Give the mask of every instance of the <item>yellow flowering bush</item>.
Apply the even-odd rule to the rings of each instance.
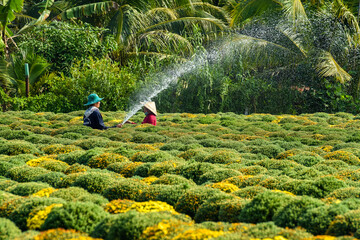
[[[55,228],[57,229],[52,229],[44,231],[39,234],[32,239],[35,240],[52,240],[56,239],[57,240],[102,240],[99,238],[93,238],[88,236],[88,234],[76,231],[76,230],[71,229],[67,229]]]
[[[113,200],[110,202],[104,207],[105,211],[113,214],[122,213],[128,211],[128,209],[136,202],[131,200],[125,199],[116,199],[118,200]]]
[[[327,152],[331,152],[333,148],[333,146],[329,145],[324,145],[320,147],[323,151]]]
[[[222,182],[217,182],[219,183],[215,183],[207,185],[208,186],[214,188],[216,188],[222,191],[227,193],[231,193],[240,189],[235,185],[230,183]]]
[[[136,150],[145,151],[155,151],[159,150],[159,148],[163,145],[165,144],[163,143],[156,143],[152,144],[139,144],[133,148]]]
[[[148,227],[143,231],[141,236],[140,237],[141,240],[156,240],[161,239],[165,240],[170,239],[168,240],[173,239],[174,235],[177,235],[178,233],[188,229],[194,226],[193,222],[188,223],[183,221],[170,219],[171,220],[163,220],[157,224],[153,226]]]
[[[43,189],[33,194],[32,195],[32,196],[45,197],[49,197],[51,193],[52,193],[58,190],[59,189],[50,188],[47,188]]]
[[[63,154],[78,150],[83,150],[79,147],[74,145],[69,145],[56,144],[52,145],[49,145],[41,149],[47,154]]]
[[[72,124],[78,124],[76,125],[81,124],[83,123],[83,116],[79,116],[74,118],[73,118],[69,120],[69,123]]]
[[[27,220],[27,228],[31,230],[40,229],[41,225],[43,224],[53,208],[57,207],[61,207],[64,205],[62,204],[51,204],[51,205],[46,207],[42,210],[35,209],[33,212],[31,212]]]
[[[119,154],[113,153],[103,153],[99,155],[97,155],[95,156],[90,159],[88,163],[88,166],[92,168],[99,168],[103,169],[105,168],[110,164],[116,162],[126,162],[130,160],[126,157]]]
[[[214,231],[206,229],[190,229],[180,234],[173,238],[175,240],[205,240],[217,237],[224,235],[224,232],[222,231]]]
[[[158,201],[137,202],[125,199],[117,199],[119,200],[114,200],[109,203],[105,206],[105,211],[116,214],[117,213],[123,213],[132,210],[136,210],[136,211],[145,213],[150,212],[155,212],[168,211],[177,214],[177,213],[172,206],[164,202]]]
[[[340,160],[348,164],[353,165],[359,165],[360,163],[360,159],[352,153],[344,151],[338,150],[340,151],[337,151],[331,152],[325,155],[324,158],[330,160]]]
[[[159,177],[152,176],[148,176],[150,177],[143,178],[141,181],[147,184],[149,184],[149,185],[159,179],[157,178]]]
[[[43,156],[45,157],[42,157],[30,160],[25,163],[28,165],[34,167],[36,167],[41,163],[45,161],[55,160],[55,159],[47,157],[48,156]]]
[[[180,117],[185,118],[196,118],[197,116],[197,115],[189,113],[184,113],[180,114]]]

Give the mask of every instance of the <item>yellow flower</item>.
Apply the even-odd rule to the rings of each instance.
[[[45,197],[49,197],[51,193],[52,193],[58,190],[59,189],[50,188],[47,188],[43,189],[31,195],[34,196]]]
[[[219,182],[217,183],[213,183],[206,186],[208,186],[214,188],[216,188],[224,192],[229,193],[239,190],[239,189],[236,185],[229,183],[223,182]]]
[[[69,123],[72,124],[82,124],[83,120],[83,116],[78,116],[80,117],[71,118],[73,119],[69,120]]]
[[[146,182],[145,183],[150,185],[150,184],[158,179],[158,178],[154,176],[150,176],[148,177],[147,177],[141,180],[142,182]]]
[[[177,240],[206,240],[212,238],[218,237],[225,234],[224,233],[223,231],[214,231],[206,229],[192,229],[185,231],[185,232],[178,235],[174,238],[172,239]]]
[[[49,161],[51,160],[55,161],[55,159],[47,157],[46,155],[45,157],[41,157],[36,159],[29,160],[29,161],[25,163],[28,165],[34,167],[36,167],[41,163],[45,161]]]
[[[51,205],[44,208],[46,209],[35,212],[30,213],[29,217],[27,220],[27,225],[28,229],[33,230],[40,229],[40,228],[45,221],[48,215],[54,207],[61,207],[64,205],[62,204],[53,204]]]

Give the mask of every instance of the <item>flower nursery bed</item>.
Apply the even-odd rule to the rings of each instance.
[[[328,114],[322,113],[296,115],[274,115],[264,114],[238,115],[233,113],[203,114],[178,113],[158,115],[158,125],[125,124],[123,128],[115,128],[102,131],[82,126],[82,111],[58,114],[48,112],[40,113],[24,112],[0,112],[0,239],[32,239],[36,240],[59,239],[206,239],[229,240],[272,239],[276,240],[293,239],[355,239],[360,237],[360,117],[345,113]],[[125,112],[103,112],[105,124],[109,126],[120,123],[125,116]],[[138,114],[131,120],[140,123],[144,115]]]

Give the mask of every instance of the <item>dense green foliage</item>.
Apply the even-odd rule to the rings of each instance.
[[[7,147],[0,156],[0,218],[0,228],[6,228],[4,237],[15,236],[21,239],[60,239],[88,237],[107,239],[204,239],[210,237],[217,239],[237,239],[240,232],[243,240],[255,238],[288,239],[317,239],[317,235],[339,236],[346,239],[346,235],[358,236],[360,192],[358,167],[360,163],[356,137],[360,124],[357,116],[342,112],[334,114],[321,113],[296,115],[273,115],[265,114],[237,115],[233,113],[203,114],[158,114],[158,126],[146,125],[126,125],[122,128],[99,131],[81,125],[82,110],[61,115],[48,112],[35,113],[25,111],[1,113],[0,140]],[[106,125],[125,117],[125,112],[103,112]],[[144,116],[138,113],[132,120],[139,122]]]

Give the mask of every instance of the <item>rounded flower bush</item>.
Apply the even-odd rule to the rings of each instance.
[[[5,240],[12,239],[16,237],[21,234],[21,230],[11,221],[8,219],[4,218],[0,218],[0,240]]]
[[[63,154],[78,150],[81,150],[81,148],[74,145],[70,145],[54,144],[55,145],[50,145],[46,146],[40,150],[44,151],[44,153],[49,154]]]
[[[119,162],[125,162],[129,161],[128,158],[125,157],[119,154],[113,153],[102,153],[102,154],[92,157],[88,163],[88,166],[92,168],[99,168],[103,169],[105,168],[112,163]]]
[[[360,165],[360,159],[352,153],[344,151],[338,150],[340,151],[335,151],[327,154],[323,157],[326,159],[333,160],[340,160],[348,164],[352,165],[356,165],[356,166]]]
[[[41,226],[41,230],[46,230],[61,227],[67,229],[73,229],[87,233],[91,233],[97,224],[107,216],[107,213],[99,206],[95,204],[87,202],[69,202],[58,208],[52,208],[45,221]]]

